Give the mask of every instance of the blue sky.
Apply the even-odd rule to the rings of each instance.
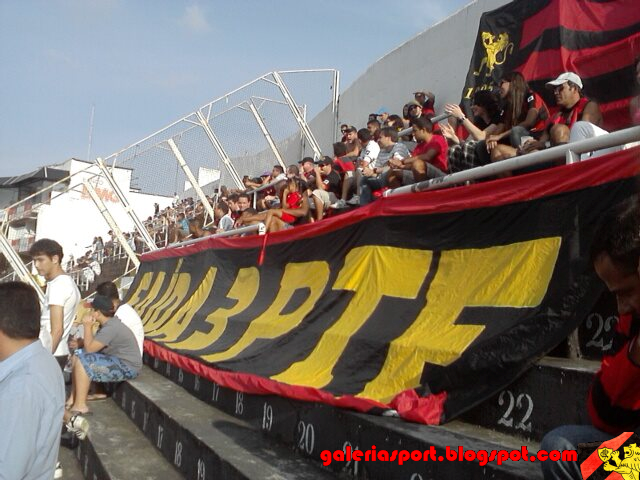
[[[87,155],[91,109],[95,107],[91,157],[106,156],[159,129],[211,100],[269,71],[312,68],[337,68],[341,73],[342,91],[378,59],[399,45],[465,5],[468,0],[390,1],[237,0],[233,2],[161,0],[0,0],[0,109],[0,177],[25,173],[40,166],[61,162],[71,157],[85,159]]]

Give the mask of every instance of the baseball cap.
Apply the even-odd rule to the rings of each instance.
[[[409,107],[414,106],[418,106],[422,107],[422,104],[416,101],[417,100],[412,100],[407,103],[408,108]]]
[[[569,81],[575,84],[582,89],[583,85],[581,78],[576,74],[572,72],[565,72],[561,74],[554,80],[546,83],[546,86],[552,88],[563,84]]]
[[[333,164],[333,160],[329,157],[328,156],[324,156],[318,160],[317,163],[319,165],[324,165]]]
[[[390,112],[388,108],[384,106],[383,106],[379,108],[375,114],[378,115],[380,115],[384,113],[388,113]]]
[[[303,164],[307,162],[309,162],[314,163],[314,159],[311,157],[305,157],[302,160],[298,161],[299,164]]]
[[[111,299],[105,296],[101,295],[95,295],[91,301],[85,302],[84,306],[88,308],[92,308],[92,309],[100,311],[106,314],[107,312],[113,315],[114,311],[113,303]]]

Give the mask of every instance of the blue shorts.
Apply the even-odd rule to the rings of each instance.
[[[75,353],[89,377],[92,381],[104,383],[107,382],[117,382],[135,378],[139,373],[117,357],[99,353],[86,353],[81,349],[77,349]]]

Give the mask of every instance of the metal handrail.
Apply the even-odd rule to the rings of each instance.
[[[182,247],[194,244],[213,238],[219,238],[228,237],[255,232],[262,236],[266,231],[266,226],[262,223],[258,223],[258,224],[246,226],[208,236],[192,239],[166,246],[157,250],[157,251],[161,251],[165,249]]]
[[[482,166],[409,185],[386,191],[384,197],[394,195],[413,192],[432,190],[463,184],[469,181],[479,180],[488,177],[536,165],[540,165],[555,160],[566,158],[568,163],[575,161],[575,155],[623,145],[634,142],[640,141],[640,125],[604,135],[568,144],[561,145],[519,156]]]

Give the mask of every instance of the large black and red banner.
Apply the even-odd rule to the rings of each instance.
[[[497,80],[505,73],[516,70],[521,72],[535,91],[542,95],[550,106],[554,105],[553,95],[545,89],[545,83],[567,70],[581,75],[586,95],[600,102],[605,121],[605,127],[611,130],[630,126],[629,100],[633,95],[636,84],[633,63],[640,54],[640,11],[637,0],[516,0],[500,8],[482,15],[475,46],[463,93],[463,100],[467,105],[474,90],[495,88]]]
[[[387,197],[345,215],[264,237],[210,238],[198,244],[146,254],[127,298],[144,320],[147,353],[222,385],[249,393],[274,394],[372,412],[395,408],[405,419],[434,424],[446,422],[505,387],[566,337],[590,311],[603,288],[586,258],[593,228],[605,209],[636,192],[640,169],[639,148],[542,172],[452,189]]]

